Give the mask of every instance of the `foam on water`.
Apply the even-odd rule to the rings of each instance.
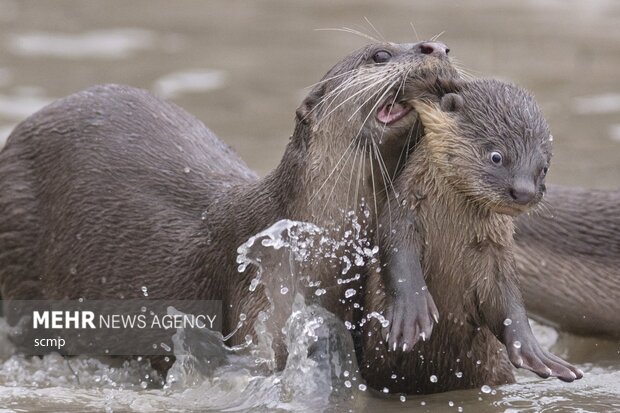
[[[9,46],[12,52],[19,55],[38,57],[52,57],[72,59],[92,58],[101,59],[115,59],[127,57],[136,51],[152,48],[156,42],[156,37],[154,33],[148,30],[132,28],[117,28],[113,29],[97,30],[73,34],[67,33],[43,32],[29,32],[12,36],[9,40]]]
[[[209,91],[223,87],[226,81],[226,76],[224,72],[219,70],[199,69],[193,69],[168,74],[156,80],[153,86],[153,92],[167,99],[174,98],[187,93],[197,93]]]
[[[604,94],[580,97],[573,100],[573,111],[579,114],[602,114],[620,112],[620,93],[606,93]]]

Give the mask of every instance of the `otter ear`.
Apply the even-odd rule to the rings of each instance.
[[[324,89],[323,85],[318,86],[320,87],[315,87],[308,95],[303,101],[296,111],[296,117],[298,121],[304,124],[308,124],[314,112],[315,107],[320,101],[324,93]]]
[[[459,95],[455,93],[449,93],[444,95],[441,99],[440,104],[441,109],[445,112],[454,112],[459,110],[464,106],[463,98]]]

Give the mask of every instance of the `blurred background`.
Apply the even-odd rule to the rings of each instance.
[[[451,49],[451,55],[472,74],[511,80],[533,91],[545,112],[555,137],[555,156],[548,180],[559,184],[616,188],[620,183],[620,2],[609,0],[450,1],[446,0],[338,0],[295,1],[285,0],[242,1],[143,0],[83,1],[78,0],[28,1],[0,0],[0,142],[4,141],[15,124],[50,101],[97,83],[114,82],[145,88],[175,102],[199,118],[218,135],[238,151],[251,167],[264,175],[278,163],[293,128],[294,112],[310,85],[318,81],[328,69],[344,55],[366,43],[367,39],[346,33],[316,29],[349,27],[389,41],[410,42],[438,35]]]

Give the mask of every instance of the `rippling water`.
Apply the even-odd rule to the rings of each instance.
[[[65,0],[50,2],[0,0],[0,143],[19,121],[54,99],[96,83],[115,82],[146,88],[174,101],[195,114],[241,154],[248,163],[263,174],[274,168],[292,130],[294,110],[307,90],[340,57],[364,43],[364,39],[341,33],[314,29],[349,26],[389,40],[409,41],[445,32],[440,38],[450,46],[453,55],[470,73],[510,79],[532,90],[542,105],[555,136],[555,155],[549,178],[554,183],[599,187],[618,187],[620,180],[620,4],[611,0],[475,1],[464,3],[447,1],[317,1],[300,4],[284,0],[211,2],[148,0],[92,2]],[[4,327],[0,327],[0,411],[118,411],[249,410],[308,410],[399,411],[407,407],[419,411],[528,412],[551,411],[620,411],[620,343],[560,334],[544,326],[536,326],[538,338],[586,371],[585,379],[570,385],[520,372],[517,384],[494,389],[488,394],[480,389],[429,396],[386,399],[369,395],[344,376],[332,377],[330,365],[308,367],[312,360],[298,359],[288,371],[269,376],[253,370],[249,349],[219,349],[231,364],[214,372],[191,368],[180,359],[173,369],[177,383],[163,389],[145,361],[135,360],[124,365],[116,359],[73,358],[68,361],[55,355],[32,359],[13,354]],[[302,316],[290,328],[312,324],[312,311],[298,303]],[[346,364],[348,348],[343,343],[339,358]],[[311,383],[298,373],[311,374],[318,387]],[[363,18],[367,17],[381,33],[376,33]]]

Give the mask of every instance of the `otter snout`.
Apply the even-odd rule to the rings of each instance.
[[[530,180],[522,179],[516,179],[513,183],[509,190],[509,194],[511,198],[514,203],[522,205],[526,205],[532,202],[535,198],[537,194],[537,190],[535,182]]]
[[[421,54],[430,55],[438,57],[446,57],[450,50],[446,45],[440,42],[421,42],[415,46]]]

